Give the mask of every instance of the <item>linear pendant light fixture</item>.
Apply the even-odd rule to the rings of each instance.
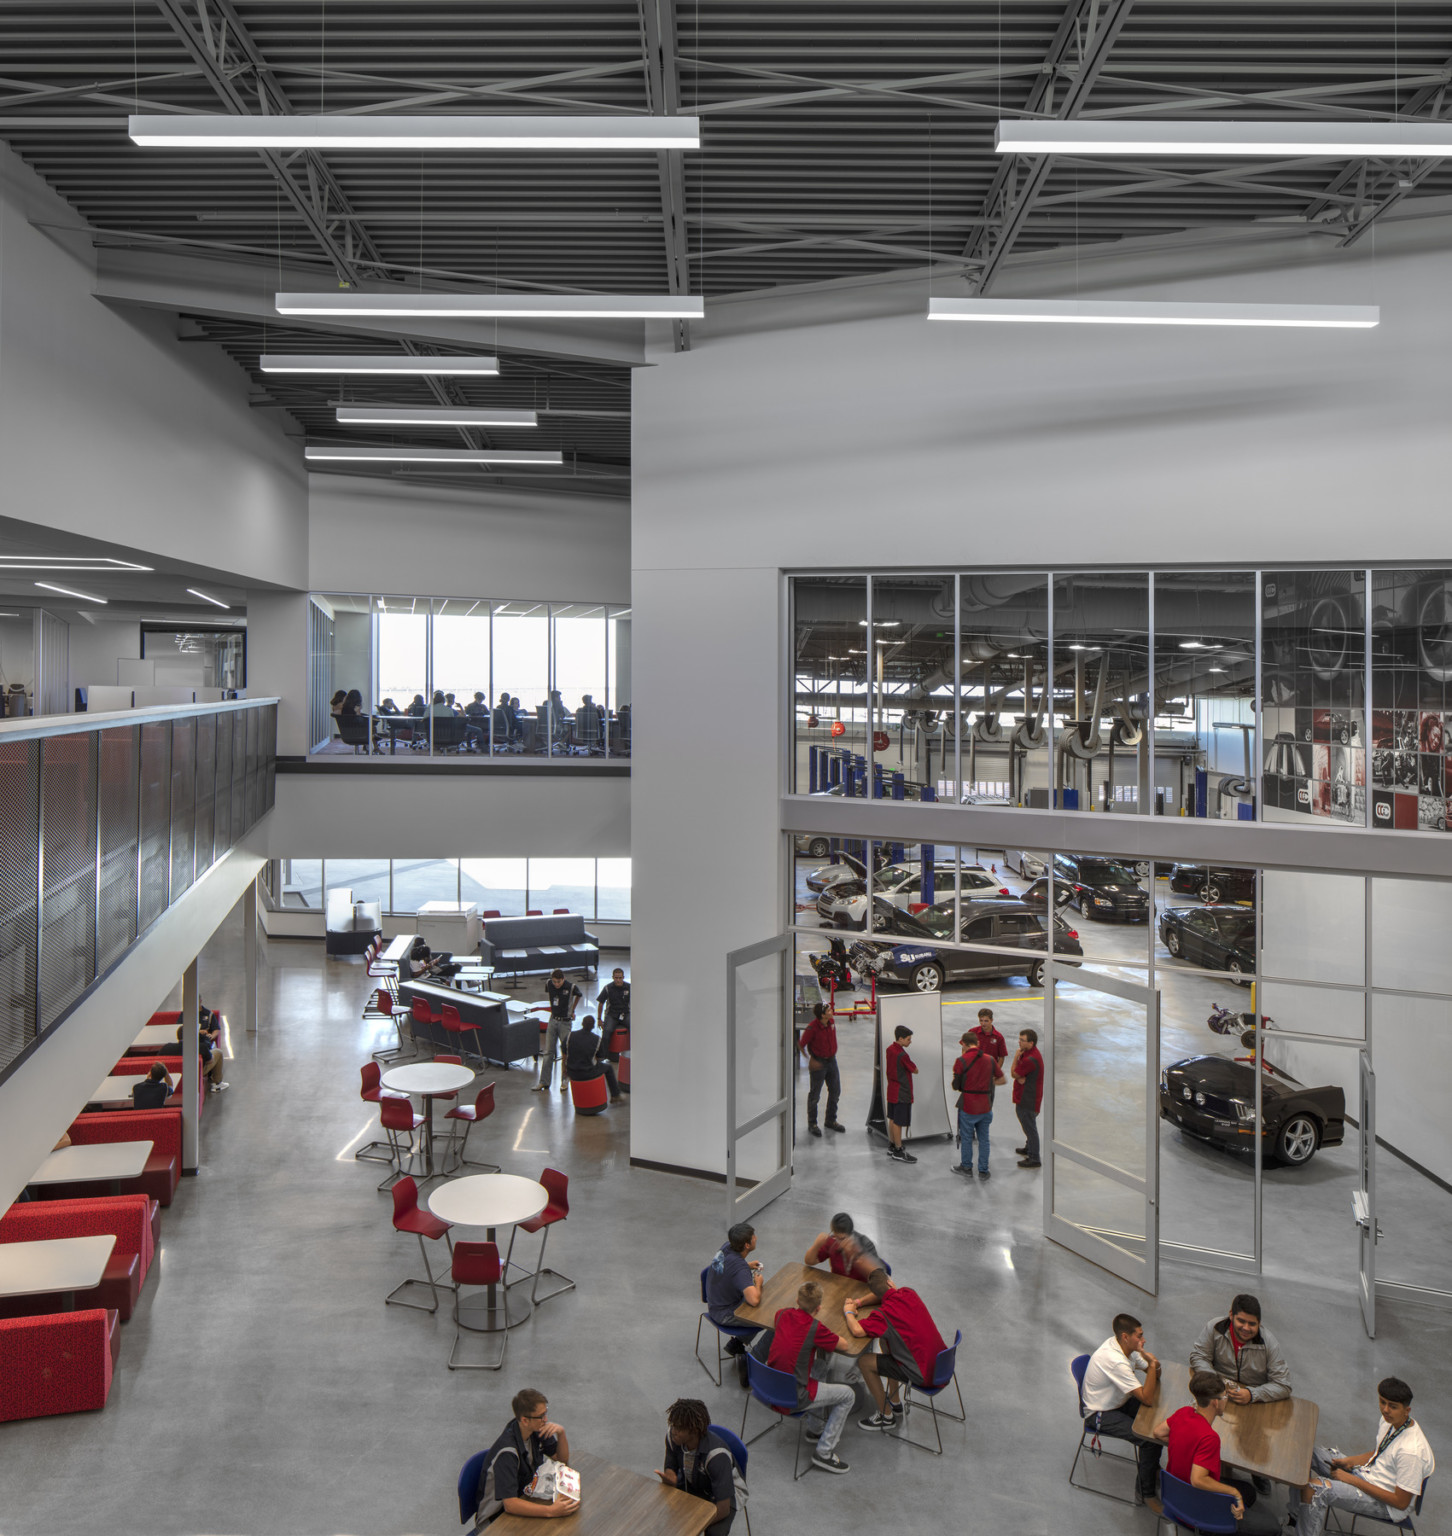
[[[319,293],[277,293],[275,303],[279,315],[324,317],[328,316],[414,318],[424,317],[566,319],[702,319],[705,307],[702,298],[679,295],[509,294],[421,293],[417,292],[369,293],[347,291]]]
[[[1294,304],[1145,302],[1124,300],[1017,300],[930,298],[928,319],[940,321],[1258,327],[1343,328],[1366,329],[1379,325],[1379,306],[1300,305]]]
[[[261,354],[260,371],[271,373],[305,373],[372,374],[406,376],[497,376],[500,371],[498,358],[493,356],[417,356],[401,354],[366,355],[350,354]]]
[[[1076,118],[1062,121],[999,121],[995,141],[998,153],[1216,157],[1275,156],[1329,158],[1437,158],[1452,155],[1452,122],[1308,122],[1295,118],[1267,121],[1174,121]]]
[[[647,151],[700,149],[700,126],[698,117],[604,115],[600,116],[408,115],[368,114],[282,115],[169,114],[129,116],[128,131],[132,141],[142,147],[228,149],[520,151]]]
[[[338,446],[310,446],[305,448],[305,460],[314,463],[344,462],[409,463],[424,463],[450,465],[499,465],[560,466],[563,461],[561,452],[536,450],[404,448],[342,445]]]
[[[104,598],[47,582],[37,581],[33,584],[39,588],[104,606],[108,604],[108,600]]]
[[[392,406],[371,407],[340,405],[335,412],[339,424],[356,425],[440,426],[445,427],[469,426],[534,428],[539,424],[535,410],[482,407],[448,407],[438,406],[419,408]]]

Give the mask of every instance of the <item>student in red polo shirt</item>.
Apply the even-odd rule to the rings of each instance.
[[[809,1062],[808,1128],[811,1135],[818,1138],[822,1134],[818,1124],[818,1109],[823,1083],[827,1088],[826,1124],[828,1129],[845,1133],[846,1127],[839,1122],[840,1075],[837,1058],[838,1046],[833,1013],[827,1004],[820,1002],[814,1005],[814,1017],[802,1032],[799,1049]]]
[[[918,1159],[903,1147],[904,1130],[910,1125],[913,1096],[912,1076],[919,1070],[906,1051],[912,1040],[912,1030],[899,1024],[894,1031],[894,1042],[885,1051],[885,1074],[887,1081],[887,1115],[889,1140],[888,1157],[901,1162],[916,1163]]]
[[[954,1171],[971,1178],[975,1136],[978,1144],[979,1178],[989,1179],[990,1136],[989,1130],[993,1117],[993,1094],[995,1084],[1004,1081],[997,1057],[993,1053],[990,1039],[981,1030],[964,1032],[960,1040],[961,1053],[953,1065],[952,1083],[959,1095],[957,1102],[960,1154],[959,1161],[953,1164]]]
[[[992,1009],[985,1006],[978,1010],[978,1022],[974,1031],[986,1052],[994,1056],[1000,1065],[1008,1055],[1006,1043],[1003,1036],[996,1028]]]
[[[1017,1050],[1009,1069],[1014,1083],[1012,1094],[1016,1114],[1025,1138],[1025,1144],[1016,1150],[1020,1157],[1019,1167],[1036,1168],[1041,1166],[1037,1118],[1042,1104],[1044,1064],[1042,1056],[1037,1047],[1037,1033],[1032,1029],[1024,1029],[1019,1033]]]
[[[900,1401],[901,1381],[920,1386],[930,1384],[939,1354],[947,1347],[924,1303],[914,1290],[896,1286],[882,1268],[869,1274],[867,1281],[872,1297],[865,1300],[849,1299],[842,1305],[847,1328],[854,1337],[881,1339],[877,1354],[865,1351],[858,1359],[858,1367],[877,1408],[874,1413],[858,1421],[861,1427],[882,1430],[900,1427],[904,1418]]]
[[[812,1464],[820,1469],[838,1474],[848,1472],[848,1466],[834,1451],[856,1398],[852,1386],[821,1379],[841,1341],[835,1332],[816,1319],[824,1298],[821,1288],[814,1280],[800,1286],[794,1307],[781,1309],[775,1314],[772,1339],[765,1364],[797,1379],[798,1411],[805,1411],[822,1427],[813,1434],[818,1441]]]
[[[1168,1447],[1166,1470],[1168,1474],[1202,1491],[1226,1494],[1234,1497],[1233,1513],[1242,1533],[1275,1531],[1280,1523],[1272,1519],[1268,1522],[1258,1513],[1247,1521],[1246,1510],[1255,1503],[1256,1494],[1251,1484],[1222,1479],[1220,1436],[1213,1425],[1225,1407],[1225,1383],[1214,1372],[1196,1371],[1190,1376],[1189,1389],[1195,1405],[1182,1407],[1153,1429],[1153,1437]]]

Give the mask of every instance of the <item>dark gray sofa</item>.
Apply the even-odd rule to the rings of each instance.
[[[596,971],[599,961],[598,940],[584,929],[584,919],[579,913],[528,917],[491,918],[484,921],[480,950],[484,963],[493,967],[497,976],[544,972],[581,970]]]

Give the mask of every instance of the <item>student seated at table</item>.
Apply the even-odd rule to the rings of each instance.
[[[138,1081],[131,1090],[133,1107],[137,1109],[152,1109],[163,1108],[172,1091],[166,1067],[160,1062],[153,1062],[147,1077]]]
[[[1312,1480],[1300,1490],[1301,1503],[1295,1511],[1297,1536],[1322,1536],[1328,1510],[1333,1508],[1401,1525],[1411,1518],[1411,1507],[1435,1469],[1435,1460],[1423,1430],[1411,1415],[1412,1389],[1402,1378],[1386,1377],[1377,1385],[1379,1417],[1373,1451],[1344,1456],[1330,1447],[1317,1447],[1312,1454]]]
[[[1189,1354],[1190,1371],[1214,1372],[1226,1382],[1228,1400],[1235,1403],[1264,1402],[1289,1398],[1292,1394],[1291,1372],[1275,1336],[1261,1326],[1261,1304],[1255,1296],[1244,1292],[1233,1297],[1227,1317],[1209,1320]]]
[[[221,1076],[225,1064],[220,1045],[216,1043],[220,1036],[220,1030],[202,1029],[199,1025],[199,1060],[201,1073],[207,1081],[209,1092],[217,1092],[230,1086]],[[178,1025],[176,1037],[176,1046],[163,1048],[161,1054],[182,1054],[185,1025]]]
[[[858,1421],[862,1428],[884,1430],[901,1428],[904,1412],[900,1399],[902,1381],[918,1387],[930,1382],[940,1353],[947,1347],[925,1304],[913,1289],[896,1286],[883,1268],[876,1268],[866,1277],[871,1296],[863,1300],[850,1298],[842,1305],[847,1328],[854,1337],[878,1339],[877,1353],[866,1351],[858,1357],[858,1368],[874,1402],[875,1412]]]
[[[1140,1404],[1154,1402],[1160,1375],[1159,1360],[1146,1346],[1142,1324],[1128,1314],[1117,1314],[1113,1321],[1111,1336],[1093,1352],[1086,1369],[1082,1389],[1085,1425],[1098,1435],[1128,1441],[1137,1446],[1138,1491],[1142,1499],[1158,1513],[1158,1502],[1155,1497],[1161,1451],[1157,1441],[1140,1439],[1132,1429]],[[1143,1382],[1137,1373],[1143,1369]]]
[[[864,1281],[874,1269],[881,1267],[882,1261],[872,1240],[856,1230],[850,1213],[839,1212],[831,1218],[829,1231],[818,1234],[804,1256],[806,1265],[828,1264],[833,1275],[851,1275]]]
[[[526,1388],[515,1394],[510,1405],[514,1416],[490,1449],[489,1460],[481,1489],[477,1511],[480,1524],[492,1520],[502,1513],[536,1518],[555,1518],[575,1513],[580,1501],[557,1494],[552,1504],[526,1498],[525,1491],[543,1462],[549,1457],[568,1464],[569,1444],[563,1427],[549,1419],[547,1398],[539,1390]]]
[[[1266,1536],[1279,1529],[1279,1522],[1265,1510],[1246,1515],[1256,1501],[1256,1491],[1250,1482],[1223,1477],[1220,1436],[1214,1426],[1227,1401],[1225,1382],[1216,1372],[1196,1370],[1190,1375],[1189,1388],[1194,1405],[1182,1407],[1153,1429],[1154,1438],[1167,1446],[1166,1470],[1168,1474],[1200,1490],[1230,1495],[1237,1501],[1231,1508],[1243,1536],[1259,1533]]]
[[[422,693],[416,693],[404,713],[413,718],[423,718],[428,712]]]
[[[727,1239],[708,1266],[706,1281],[708,1316],[712,1322],[723,1328],[739,1326],[734,1315],[740,1306],[759,1306],[762,1295],[762,1264],[749,1258],[757,1244],[754,1227],[747,1223],[737,1223],[729,1229]],[[743,1357],[747,1345],[742,1338],[730,1337],[725,1346],[727,1354]],[[738,1371],[742,1386],[747,1386],[745,1361],[741,1358],[738,1362]]]
[[[381,715],[390,716],[395,716],[400,714],[401,712],[392,697],[388,697],[383,699],[378,709],[377,713]]]
[[[692,1399],[677,1399],[666,1412],[668,1429],[665,1444],[665,1467],[655,1472],[661,1482],[713,1503],[716,1517],[704,1530],[704,1536],[726,1536],[732,1525],[736,1508],[733,1456],[729,1448],[710,1430],[710,1414],[703,1401]]]
[[[855,1401],[854,1387],[827,1379],[834,1352],[840,1348],[841,1338],[818,1318],[824,1296],[819,1284],[809,1281],[798,1289],[795,1306],[776,1311],[766,1365],[794,1377],[797,1383],[797,1404],[818,1426],[813,1465],[832,1473],[847,1473],[849,1465],[834,1453]]]
[[[612,1103],[619,1103],[622,1097],[615,1072],[605,1053],[603,1039],[595,1029],[595,1016],[587,1015],[582,1019],[580,1027],[571,1034],[566,1047],[565,1080],[591,1081],[604,1076]]]
[[[353,689],[348,692],[338,713],[339,718],[357,719],[364,714],[361,693],[358,689]]]

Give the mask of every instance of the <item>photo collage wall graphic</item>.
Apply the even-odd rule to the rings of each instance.
[[[1373,572],[1371,761],[1372,825],[1403,830],[1450,830],[1447,790],[1452,778],[1446,759],[1452,719],[1452,570],[1404,570]]]

